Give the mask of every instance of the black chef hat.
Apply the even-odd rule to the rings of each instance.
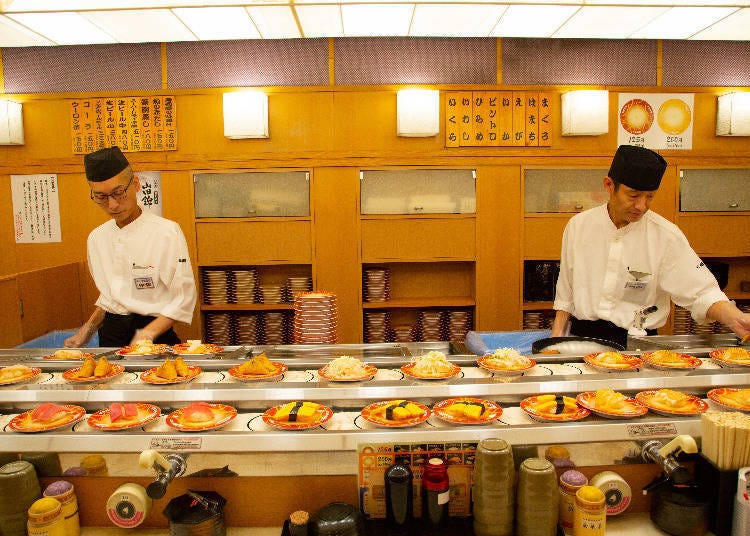
[[[614,155],[608,176],[614,180],[636,190],[643,191],[652,191],[658,189],[667,164],[663,157],[651,150],[642,147],[627,145],[620,145]]]
[[[93,182],[101,182],[110,179],[128,167],[130,164],[118,146],[104,148],[88,154],[84,158],[84,163],[87,180]]]

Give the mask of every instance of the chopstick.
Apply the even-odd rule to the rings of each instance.
[[[750,415],[737,412],[705,412],[701,417],[702,452],[706,458],[710,460],[721,470],[736,470],[742,467],[750,465]]]

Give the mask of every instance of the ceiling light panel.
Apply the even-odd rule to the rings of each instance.
[[[344,35],[348,37],[357,36],[400,36],[407,35],[414,10],[414,4],[359,4],[355,5],[341,5]]]
[[[578,10],[580,6],[570,5],[516,5],[509,6],[490,35],[494,37],[548,37],[553,33]]]
[[[15,47],[38,46],[42,46],[55,45],[52,41],[47,40],[24,27],[11,19],[4,16],[0,15],[0,47]]]
[[[257,39],[261,36],[243,7],[204,7],[202,8],[175,8],[171,10],[190,30],[200,40]]]
[[[415,9],[409,36],[460,37],[488,37],[507,7],[502,5],[466,4],[418,4]]]
[[[735,11],[737,8],[687,7],[673,7],[634,33],[629,37],[639,39],[685,39]]]
[[[295,8],[303,31],[304,37],[343,37],[343,31],[340,8],[340,5],[297,5]]]
[[[291,7],[287,6],[253,6],[246,9],[259,32],[262,38],[272,39],[301,38],[300,31]]]
[[[79,14],[73,13],[18,13],[7,15],[12,19],[48,39],[60,45],[117,43],[116,39]]]
[[[82,13],[83,16],[115,37],[119,42],[128,43],[185,41],[193,41],[197,39],[189,30],[171,11],[163,9],[145,10],[95,11]]]
[[[583,6],[561,28],[550,37],[559,38],[583,38],[622,39],[626,38],[669,9],[668,7],[603,6]]]
[[[720,21],[690,37],[690,39],[703,40],[750,40],[750,8],[744,8],[735,12],[726,18]]]

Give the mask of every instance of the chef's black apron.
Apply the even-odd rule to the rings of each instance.
[[[623,349],[627,348],[627,341],[628,331],[606,320],[597,320],[593,321],[585,320],[580,320],[571,316],[571,327],[570,334],[574,336],[585,337],[591,337],[606,340],[620,345]],[[657,329],[646,329],[647,335],[657,335]]]
[[[104,320],[98,331],[100,347],[122,347],[130,344],[135,334],[136,330],[144,328],[157,317],[136,314],[120,315],[106,312]],[[172,345],[179,344],[181,341],[171,327],[153,341],[156,344],[165,344]]]

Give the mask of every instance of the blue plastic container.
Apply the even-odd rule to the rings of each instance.
[[[71,330],[60,330],[49,332],[41,336],[18,345],[17,348],[63,348],[65,339],[75,334],[77,330],[73,329]],[[96,332],[86,347],[98,347],[99,345],[98,333]]]
[[[468,331],[466,338],[466,347],[473,353],[477,355],[484,355],[493,353],[497,348],[513,348],[524,354],[532,354],[532,345],[535,341],[552,336],[550,330],[528,330],[526,331],[490,332],[482,332]]]

